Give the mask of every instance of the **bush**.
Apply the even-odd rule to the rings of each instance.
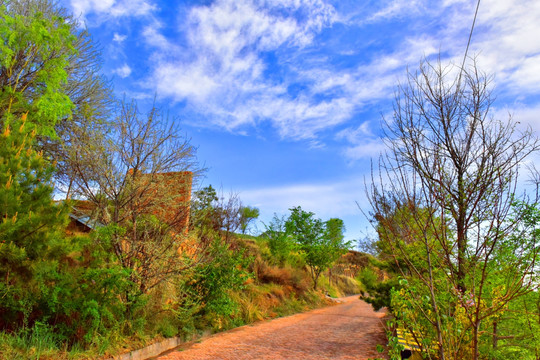
[[[376,311],[383,307],[387,307],[391,310],[391,292],[393,288],[399,288],[398,279],[394,277],[383,281],[379,281],[376,271],[370,268],[364,268],[359,274],[357,278],[362,284],[365,291],[362,292],[361,298],[368,303],[371,304]]]
[[[269,266],[265,263],[263,263],[259,266],[257,274],[259,279],[262,283],[273,283],[283,285],[292,285],[292,276],[290,268],[284,268],[273,266]]]
[[[179,309],[186,309],[189,313],[191,308],[197,308],[196,314],[212,320],[214,328],[221,329],[230,325],[227,319],[236,316],[240,310],[239,305],[231,295],[231,291],[241,291],[252,274],[246,270],[252,258],[245,258],[243,250],[231,251],[230,245],[219,239],[215,239],[208,250],[210,260],[194,268],[192,273],[185,277],[179,285]]]

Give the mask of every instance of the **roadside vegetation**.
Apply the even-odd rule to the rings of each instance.
[[[403,348],[396,339],[396,328],[415,336],[423,359],[540,359],[539,232],[539,175],[530,161],[540,147],[537,136],[511,118],[499,120],[492,110],[491,77],[481,72],[472,58],[464,68],[425,60],[397,89],[392,119],[384,119],[387,153],[381,157],[366,190],[373,209],[369,215],[377,236],[369,245],[370,255],[350,250],[351,244],[344,240],[344,223],[338,218],[323,220],[298,206],[282,217],[277,215],[258,232],[252,231],[260,209],[244,205],[237,194],[226,194],[210,186],[191,189],[204,170],[197,162],[196,151],[178,127],[178,121],[154,106],[143,112],[134,101],[114,99],[110,83],[100,75],[100,55],[89,35],[68,12],[48,0],[2,1],[0,19],[0,359],[101,359],[141,347],[165,337],[179,336],[188,340],[203,334],[332,304],[329,298],[360,293],[376,309],[387,307],[393,315],[388,328],[389,352],[393,359],[400,359]],[[84,218],[86,230],[69,225]],[[523,185],[524,169],[531,172],[529,184]]]
[[[135,102],[113,99],[109,82],[99,74],[100,59],[89,34],[78,26],[76,19],[52,2],[45,0],[3,2],[0,8],[0,126],[0,357],[8,359],[71,359],[104,358],[138,348],[164,337],[181,336],[187,340],[206,332],[220,331],[259,320],[282,316],[333,303],[326,294],[340,296],[360,292],[359,283],[351,276],[330,268],[341,261],[349,246],[343,239],[344,226],[340,219],[321,220],[299,207],[293,208],[289,217],[269,224],[263,234],[256,236],[247,235],[259,214],[258,208],[244,206],[237,195],[219,193],[211,186],[195,191],[190,200],[191,184],[204,170],[198,165],[194,148],[181,133],[176,123],[155,107],[143,113]],[[89,231],[70,226],[71,222],[84,216]],[[83,215],[72,214],[83,209]]]
[[[408,81],[397,89],[393,117],[385,122],[388,148],[386,155],[382,157],[367,190],[372,206],[371,219],[378,236],[374,242],[375,266],[387,276],[380,282],[374,269],[365,269],[360,276],[369,294],[363,297],[377,308],[388,306],[394,315],[389,330],[400,328],[416,338],[422,357],[432,359],[540,359],[539,232],[538,174],[534,168],[523,166],[539,148],[539,141],[530,128],[523,128],[510,116],[505,120],[497,119],[492,112],[491,77],[480,70],[472,58],[469,62],[464,68],[424,60],[417,71],[408,74]],[[394,332],[389,331],[391,357],[398,360],[403,347],[398,342]],[[519,170],[532,170],[528,188],[523,183]]]

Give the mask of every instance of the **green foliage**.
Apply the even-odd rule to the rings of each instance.
[[[28,121],[36,126],[37,135],[56,136],[55,125],[59,119],[71,115],[73,104],[70,99],[65,93],[64,88],[68,77],[67,70],[70,56],[74,55],[76,51],[74,45],[76,38],[73,34],[72,26],[62,18],[55,16],[48,18],[34,8],[29,9],[29,13],[24,16],[10,13],[5,5],[0,7],[0,52],[1,56],[0,71],[4,79],[0,93],[0,111],[5,121],[10,119],[5,114],[14,114],[16,117],[28,112]],[[19,58],[24,56],[24,62]]]
[[[253,207],[249,206],[245,206],[240,209],[240,218],[239,220],[240,224],[240,228],[242,232],[242,234],[245,234],[252,221],[258,218],[260,214],[260,212],[258,208]]]
[[[0,315],[0,328],[15,331],[14,337],[36,349],[35,341],[44,341],[54,348],[58,345],[89,344],[97,340],[95,335],[117,326],[122,305],[118,300],[118,294],[124,291],[126,275],[120,268],[103,262],[109,255],[92,248],[93,243],[86,237],[67,238],[63,232],[68,220],[67,215],[69,208],[68,203],[55,203],[52,199],[52,175],[55,169],[42,153],[36,151],[36,136],[56,137],[55,127],[60,120],[70,117],[74,106],[67,94],[68,68],[76,55],[73,23],[57,15],[60,11],[48,3],[14,1],[0,7],[0,52],[2,56],[0,67],[0,110],[2,130],[0,142],[0,261],[0,292],[2,299]]]
[[[374,268],[387,275],[387,279],[379,281],[372,279],[371,269],[365,269],[360,275],[360,280],[364,283],[368,296],[365,296],[365,300],[370,303],[377,309],[384,307],[392,308],[391,301],[391,292],[393,288],[398,289],[398,277],[403,274],[410,275],[410,269],[415,269],[420,272],[422,276],[427,276],[426,272],[428,267],[426,251],[426,241],[428,244],[430,253],[440,254],[440,245],[436,240],[437,227],[442,226],[437,218],[431,218],[428,209],[420,208],[410,204],[398,203],[391,207],[389,203],[378,204],[387,209],[385,216],[377,214],[376,228],[379,239],[372,244],[377,253],[378,257],[370,261],[370,267]],[[445,229],[446,233],[451,234],[450,229]]]
[[[0,226],[0,292],[2,297],[0,321],[0,328],[28,332],[21,335],[25,343],[33,344],[34,338],[45,339],[54,335],[55,343],[88,344],[93,342],[96,334],[116,326],[122,312],[122,306],[117,295],[125,290],[127,274],[115,265],[108,265],[104,260],[110,256],[110,249],[97,247],[88,237],[67,237],[62,233],[67,221],[67,206],[61,202],[57,204],[51,199],[52,189],[50,181],[53,168],[32,147],[34,133],[28,131],[26,121],[16,122],[5,122],[0,144],[0,202],[2,206],[2,222]]]
[[[213,187],[210,185],[202,189],[194,192],[191,206],[190,229],[196,231],[200,237],[209,239],[218,234],[222,234],[227,241],[230,239],[231,235],[240,229],[243,235],[245,234],[251,223],[254,220],[259,216],[259,209],[243,205],[237,194],[231,192],[227,197],[221,191],[219,195]]]
[[[390,275],[390,279],[378,283],[372,269],[365,269],[359,276],[371,295],[364,298],[375,307],[388,306],[395,316],[395,325],[416,334],[423,347],[423,355],[438,356],[439,343],[447,356],[458,359],[473,357],[472,343],[477,336],[479,354],[494,359],[534,359],[540,351],[537,335],[540,310],[538,306],[538,274],[534,271],[530,272],[529,261],[536,257],[539,249],[536,240],[538,233],[537,225],[540,218],[538,210],[535,206],[521,202],[514,202],[512,215],[506,220],[511,223],[520,222],[513,233],[500,239],[494,248],[492,258],[480,267],[470,268],[463,282],[468,288],[473,288],[474,272],[483,272],[486,280],[481,288],[463,294],[448,279],[448,270],[440,264],[441,251],[429,227],[421,228],[418,219],[422,218],[418,213],[413,217],[411,211],[424,212],[420,209],[398,210],[393,218],[379,219],[380,238],[379,249],[388,249],[380,252],[381,261],[376,264]],[[473,321],[475,317],[481,318],[476,331]],[[400,232],[392,231],[392,225],[399,223]],[[392,263],[401,266],[401,277],[396,267]]]
[[[28,321],[39,297],[39,274],[56,265],[56,261],[65,251],[66,246],[59,232],[67,221],[67,207],[63,204],[55,204],[52,199],[52,188],[50,181],[53,169],[45,160],[42,155],[33,149],[34,132],[29,131],[25,118],[21,121],[4,121],[3,131],[0,135],[0,242],[0,292],[2,297],[0,322],[3,328],[23,314],[23,322]]]
[[[217,206],[218,198],[216,190],[210,185],[202,189],[194,192],[190,210],[190,229],[199,229],[201,236],[215,232],[219,230],[219,215],[217,211]]]
[[[373,306],[376,311],[384,307],[391,309],[391,290],[399,288],[398,280],[395,276],[383,281],[379,280],[378,276],[374,269],[366,267],[359,273],[357,277],[364,287],[365,292],[363,292],[362,299]]]
[[[344,227],[342,219],[331,219],[324,223],[321,220],[314,217],[315,213],[303,211],[300,206],[290,209],[291,213],[285,224],[286,231],[295,241],[304,255],[304,260],[309,267],[313,282],[314,289],[317,289],[317,281],[321,273],[326,270],[342,255],[346,253],[349,243],[343,243],[343,236]]]
[[[246,281],[253,275],[246,270],[252,259],[244,257],[244,250],[231,250],[230,245],[217,238],[210,244],[209,253],[210,261],[205,262],[194,268],[192,274],[184,279],[180,286],[181,301],[180,308],[188,310],[196,306],[198,315],[211,319],[212,325],[217,328],[222,328],[225,320],[239,313],[239,305],[231,296],[231,291],[241,291],[245,286]]]
[[[484,343],[483,353],[487,353],[494,359],[498,360],[509,359],[513,360],[524,359],[537,359],[540,354],[540,296],[538,291],[534,291],[509,304],[508,311],[503,315],[493,319],[491,324],[487,324],[485,329],[497,335]],[[492,343],[495,338],[497,343]]]
[[[113,223],[99,228],[93,235],[93,244],[96,249],[96,260],[102,261],[97,270],[103,270],[103,275],[109,276],[118,277],[114,293],[122,302],[122,313],[120,318],[135,319],[141,315],[138,311],[143,309],[146,303],[149,291],[162,282],[164,278],[177,271],[177,262],[185,260],[177,252],[176,238],[170,232],[168,228],[154,216],[139,216],[136,227],[128,222],[123,226]],[[125,239],[128,227],[132,232],[136,232],[136,241],[130,245]],[[122,245],[124,248],[122,254],[114,249]]]
[[[71,293],[62,301],[69,311],[63,312],[68,316],[76,314],[77,323],[67,324],[66,331],[83,332],[78,334],[73,332],[73,336],[78,336],[77,341],[83,345],[93,344],[99,341],[99,334],[105,334],[121,327],[125,320],[126,305],[119,296],[129,291],[135,286],[129,279],[130,272],[119,264],[111,261],[113,254],[108,246],[96,240],[98,233],[94,233],[90,236],[84,236],[77,243],[75,259],[78,263],[70,265],[66,270],[68,280],[65,287],[71,289]]]
[[[265,225],[266,230],[262,236],[267,239],[270,251],[273,258],[278,265],[283,266],[288,262],[291,257],[291,255],[297,248],[296,244],[286,231],[285,224],[285,218],[280,218],[275,214],[268,225]]]
[[[35,359],[46,358],[61,349],[61,342],[58,336],[53,331],[52,327],[47,324],[37,321],[32,328],[26,329],[13,333],[0,332],[0,357],[4,359]]]

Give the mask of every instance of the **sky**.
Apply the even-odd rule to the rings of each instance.
[[[461,64],[477,4],[471,0],[373,0],[200,0],[61,0],[60,4],[70,10],[87,28],[103,54],[102,74],[111,80],[116,96],[136,100],[142,110],[149,108],[154,100],[175,119],[175,123],[197,148],[198,160],[207,170],[196,187],[212,186],[226,193],[237,193],[243,204],[260,208],[262,222],[268,223],[273,214],[287,215],[290,207],[301,206],[323,220],[335,217],[345,220],[347,240],[360,239],[373,233],[365,215],[370,211],[364,188],[370,177],[371,165],[385,149],[381,127],[382,116],[392,117],[392,103],[397,85],[405,79],[408,69],[415,71],[423,57]],[[510,113],[523,126],[529,125],[537,132],[540,128],[540,0],[481,0],[469,54],[476,57],[479,68],[494,76],[493,85],[496,101],[493,106],[494,115],[506,119]],[[265,227],[259,221],[258,230]]]

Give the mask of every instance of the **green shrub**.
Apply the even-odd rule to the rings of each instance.
[[[391,303],[391,292],[394,288],[398,289],[399,287],[398,279],[394,277],[383,281],[379,281],[377,273],[372,268],[364,268],[359,274],[357,278],[362,284],[364,290],[361,298],[365,301],[371,304],[376,311],[383,307],[392,308]]]
[[[179,308],[191,312],[190,308],[197,308],[197,314],[214,323],[213,326],[220,329],[229,325],[227,318],[233,317],[239,313],[239,305],[231,295],[231,291],[241,291],[245,286],[246,281],[253,276],[247,270],[252,258],[245,258],[243,250],[231,251],[230,245],[219,239],[215,239],[208,250],[210,260],[194,268],[192,273],[179,283]]]

